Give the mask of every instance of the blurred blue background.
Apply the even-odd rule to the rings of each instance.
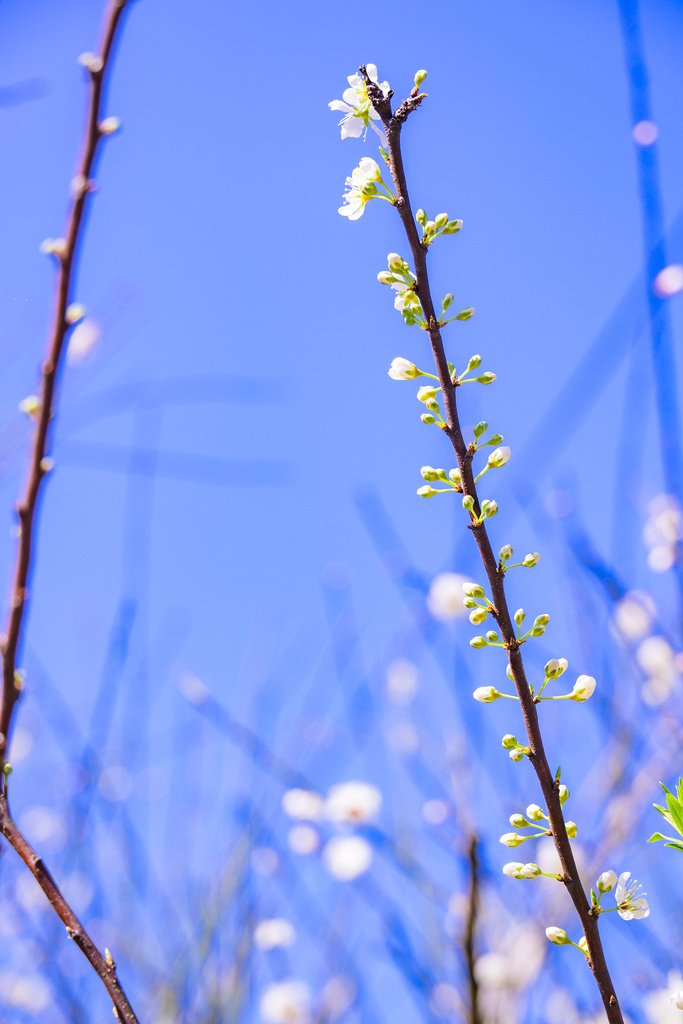
[[[656,827],[657,780],[681,775],[681,635],[679,370],[683,303],[675,267],[683,261],[682,8],[678,1],[422,5],[251,4],[169,4],[133,2],[120,41],[106,106],[124,128],[104,144],[74,295],[89,311],[62,378],[53,450],[56,466],[44,499],[24,656],[28,684],[14,739],[13,808],[99,941],[111,947],[144,1021],[259,1021],[268,985],[294,976],[310,987],[310,1020],[468,1021],[462,941],[470,836],[479,836],[482,896],[476,943],[486,1024],[601,1021],[592,982],[577,952],[544,947],[546,924],[574,925],[562,892],[501,877],[507,816],[539,797],[530,767],[508,762],[499,736],[522,729],[514,708],[474,704],[473,687],[505,680],[499,658],[470,650],[468,620],[435,615],[433,580],[444,571],[480,578],[458,500],[419,501],[419,466],[449,459],[442,436],[421,424],[413,384],[389,381],[386,370],[396,354],[430,367],[424,335],[405,326],[374,278],[391,250],[407,254],[399,221],[387,204],[371,204],[356,225],[337,216],[345,177],[377,140],[343,142],[328,106],[361,62],[374,61],[401,98],[424,66],[429,97],[403,134],[413,204],[465,220],[461,234],[435,243],[431,260],[434,288],[478,309],[473,321],[448,327],[449,356],[460,368],[475,351],[499,377],[493,387],[465,389],[460,406],[465,425],[485,417],[513,449],[511,464],[484,487],[501,504],[492,539],[544,554],[540,566],[510,578],[510,603],[552,614],[552,627],[529,655],[533,669],[554,655],[599,678],[593,703],[543,706],[548,749],[572,791],[586,871],[633,870],[648,889],[653,913],[647,922],[604,921],[603,935],[626,1011],[633,1022],[668,1021],[657,995],[680,965],[682,865],[674,852],[644,844]],[[31,430],[16,407],[34,389],[51,315],[53,266],[37,249],[42,238],[61,234],[83,124],[85,85],[77,54],[95,47],[102,11],[96,0],[5,0],[0,10],[1,260],[0,491],[5,516],[0,571],[9,582],[14,549],[12,508],[23,478]],[[89,1021],[109,1012],[102,992],[7,852],[0,863],[7,911],[0,926],[9,949],[0,982],[7,1020]],[[375,851],[369,871],[345,884],[314,853],[295,852],[280,798],[294,784],[318,790],[359,778],[382,790],[381,816],[360,830]],[[268,953],[251,941],[256,923],[274,918],[291,921],[298,941]]]

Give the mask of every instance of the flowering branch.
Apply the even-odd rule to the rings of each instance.
[[[30,396],[21,402],[20,409],[36,421],[27,485],[17,507],[19,536],[7,627],[0,641],[2,660],[2,691],[0,702],[0,831],[33,875],[72,939],[88,960],[102,981],[112,1001],[116,1018],[123,1024],[137,1024],[137,1018],[117,978],[116,967],[109,951],[101,953],[62,894],[47,868],[13,820],[9,809],[8,784],[11,768],[6,757],[14,712],[23,688],[23,672],[17,667],[28,595],[28,584],[33,568],[33,555],[37,512],[44,479],[53,466],[48,454],[51,422],[55,414],[57,380],[70,328],[85,315],[81,305],[70,302],[78,247],[81,238],[86,205],[93,186],[91,178],[102,138],[118,130],[118,119],[110,117],[101,119],[102,99],[106,75],[127,0],[110,0],[99,54],[82,54],[79,60],[89,74],[90,93],[83,147],[76,175],[71,182],[72,201],[64,238],[46,240],[41,246],[42,251],[55,257],[57,264],[56,298],[51,335],[42,369],[39,395]]]
[[[457,460],[457,469],[448,473],[423,466],[423,479],[445,482],[444,490],[461,492],[489,585],[490,598],[477,605],[477,599],[484,597],[483,587],[467,596],[466,605],[473,608],[474,621],[482,621],[490,613],[500,630],[473,640],[473,646],[500,646],[508,653],[508,676],[514,684],[527,734],[527,745],[521,745],[511,735],[502,741],[515,761],[527,756],[534,767],[547,807],[547,831],[552,836],[559,858],[561,874],[557,876],[565,885],[585,931],[580,945],[597,983],[610,1024],[623,1024],[623,1019],[606,962],[598,929],[600,907],[588,901],[577,869],[561,805],[568,792],[552,774],[544,748],[538,717],[538,700],[526,676],[520,648],[528,637],[543,634],[548,616],[539,617],[529,631],[521,636],[522,609],[512,617],[505,594],[505,575],[512,552],[501,552],[500,560],[495,558],[484,520],[497,512],[497,503],[479,500],[472,463],[487,424],[483,424],[473,443],[467,444],[460,424],[455,389],[470,380],[489,385],[496,377],[490,373],[468,379],[465,375],[479,366],[480,357],[474,357],[459,378],[446,357],[441,329],[448,322],[444,314],[454,298],[449,294],[443,298],[441,314],[437,316],[428,277],[427,250],[440,230],[458,231],[462,225],[443,214],[429,222],[423,210],[414,215],[411,207],[401,148],[401,132],[406,119],[426,98],[419,88],[427,73],[418,71],[411,95],[393,111],[391,88],[377,80],[376,67],[359,68],[366,95],[385,131],[386,149],[381,151],[393,179],[395,194],[393,201],[403,224],[413,261],[412,270],[396,253],[389,256],[389,271],[379,276],[380,283],[391,285],[398,293],[395,303],[406,323],[418,326],[428,334],[437,373],[438,387],[421,388],[418,396],[429,411],[422,416],[423,422],[437,424],[449,438]],[[356,138],[370,121],[358,76],[348,79],[358,98],[344,120],[347,126],[357,121],[360,130],[346,133]],[[581,701],[591,694],[595,683],[592,677],[581,677],[570,698]],[[503,467],[509,457],[509,449],[500,448],[489,457],[487,469]],[[407,363],[389,375],[402,379],[425,375],[413,364]],[[541,873],[536,865],[520,865],[516,877],[531,878]],[[487,702],[502,696],[494,687],[476,697]],[[429,498],[439,491],[428,486],[417,492]],[[474,312],[466,308],[454,319],[467,320]],[[556,676],[554,664],[546,674],[546,682]],[[534,555],[529,556],[530,567],[539,559]],[[436,397],[440,391],[444,415]],[[418,233],[416,223],[422,227],[422,238]]]

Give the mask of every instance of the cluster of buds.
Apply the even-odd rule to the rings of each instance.
[[[460,471],[457,467],[452,469],[447,472],[441,468],[436,468],[429,466],[423,466],[420,471],[422,477],[427,483],[417,489],[417,494],[424,498],[430,498],[439,493],[448,493],[462,490],[462,480]],[[448,485],[443,488],[433,488],[430,483],[439,481]]]
[[[480,503],[480,510],[478,515],[476,511],[474,497],[470,495],[465,495],[462,500],[462,504],[464,509],[469,512],[473,525],[481,525],[485,519],[496,515],[498,511],[498,504],[495,500],[489,499],[483,499]]]
[[[422,229],[422,244],[426,249],[440,234],[449,235],[457,233],[461,230],[464,222],[460,219],[449,219],[448,213],[440,213],[432,220],[429,219],[426,213],[423,209],[419,209],[416,214],[416,220]]]
[[[486,371],[478,376],[474,377],[468,377],[467,374],[476,370],[480,367],[482,360],[481,355],[475,354],[470,358],[464,371],[458,375],[452,363],[448,364],[452,382],[456,387],[466,383],[474,382],[486,385],[492,384],[496,379],[496,374],[490,371]],[[469,319],[474,313],[474,309],[470,308],[467,310],[463,310],[456,319]],[[469,313],[469,316],[464,316],[463,313]]]
[[[520,744],[516,737],[510,733],[503,736],[501,743],[504,749],[508,751],[510,759],[515,762],[520,762],[523,758],[531,753],[530,747]]]
[[[415,290],[417,284],[417,280],[408,263],[397,253],[389,253],[387,258],[388,270],[378,272],[377,279],[380,284],[389,286],[397,293],[394,300],[394,306],[402,315],[405,323],[409,325],[417,325],[426,330],[427,325],[420,302]]]
[[[565,930],[556,926],[551,926],[546,929],[546,936],[551,943],[560,946],[568,945],[576,948],[588,958],[589,952],[587,942],[585,936],[581,936],[577,943],[573,942],[568,936]]]
[[[488,431],[488,423],[485,421],[480,421],[473,427],[474,441],[470,444],[469,449],[473,453],[484,447],[489,446],[493,447],[502,444],[503,438],[502,434],[496,433],[492,434],[488,439],[482,440],[483,435]]]
[[[527,807],[525,815],[520,812],[512,814],[508,820],[515,830],[536,829],[528,835],[519,835],[518,831],[506,833],[500,837],[500,843],[508,847],[516,847],[529,840],[544,837],[551,836],[552,832],[548,826],[548,814],[537,804],[531,804]],[[565,825],[568,837],[575,838],[578,831],[576,823],[572,821],[566,821]]]
[[[553,658],[546,663],[544,671],[544,681],[535,698],[537,702],[543,700],[561,700],[565,699],[580,703],[587,701],[594,693],[596,686],[596,681],[594,677],[582,674],[577,679],[571,691],[565,694],[550,696],[543,696],[544,691],[549,682],[559,679],[568,668],[568,661],[563,658]]]
[[[481,625],[486,619],[493,609],[493,605],[485,594],[484,588],[479,584],[467,582],[463,584],[464,597],[463,602],[465,608],[470,610],[469,621],[474,625]]]
[[[516,567],[522,567],[531,568],[536,566],[541,561],[541,556],[539,552],[528,552],[521,561],[516,563],[511,562],[513,555],[513,548],[507,544],[500,548],[499,557],[499,568],[502,573]]]
[[[644,919],[648,917],[650,912],[646,894],[642,892],[642,887],[635,879],[631,881],[631,872],[624,872],[618,876],[614,870],[608,870],[601,873],[597,879],[595,885],[591,890],[591,909],[594,915],[612,912],[616,910],[621,918],[627,921]],[[614,891],[615,907],[611,908],[606,908],[602,906],[603,895]]]

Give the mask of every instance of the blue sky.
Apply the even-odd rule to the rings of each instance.
[[[412,385],[390,382],[385,370],[396,354],[426,363],[425,338],[403,324],[374,278],[390,250],[406,251],[398,220],[386,204],[372,204],[357,225],[337,216],[344,178],[374,143],[343,142],[328,105],[360,62],[374,61],[401,96],[418,68],[427,68],[429,98],[405,131],[406,162],[415,204],[464,219],[463,232],[434,246],[434,288],[478,309],[474,320],[448,328],[449,355],[459,366],[476,351],[499,376],[494,387],[466,395],[465,423],[485,417],[514,449],[505,480],[495,484],[506,524],[494,524],[495,542],[549,551],[532,582],[519,580],[520,600],[564,604],[555,584],[563,530],[544,512],[547,493],[565,489],[601,552],[620,559],[632,585],[650,586],[638,525],[648,500],[662,489],[652,393],[652,365],[639,285],[643,253],[627,80],[616,4],[593,0],[569,4],[431,2],[419,10],[401,0],[391,7],[321,3],[228,5],[200,0],[191,4],[133,3],[121,40],[106,109],[123,120],[123,131],[104,144],[75,293],[103,330],[92,357],[64,374],[54,440],[56,467],[42,509],[26,654],[27,668],[44,666],[83,729],[88,728],[111,631],[127,600],[137,607],[128,668],[116,698],[108,756],[141,770],[153,765],[170,785],[181,713],[175,682],[186,669],[196,673],[243,719],[295,750],[299,709],[340,712],[327,686],[330,595],[351,588],[362,649],[373,662],[407,647],[401,597],[387,573],[361,511],[378,495],[424,582],[441,569],[474,572],[473,553],[460,545],[461,518],[447,501],[419,502],[419,466],[444,462],[442,438],[421,425]],[[16,407],[33,390],[50,314],[52,269],[37,244],[60,231],[83,120],[84,82],[75,57],[94,46],[102,6],[89,0],[6,0],[0,12],[0,87],[15,86],[18,102],[0,106],[3,139],[0,356],[0,497],[5,511],[0,576],[8,580],[12,556],[10,511],[23,471],[29,432]],[[676,2],[641,3],[671,260],[683,262],[681,136],[683,12]],[[41,721],[30,686],[24,711],[38,741],[16,783],[16,803],[30,802],[37,771],[55,781],[64,753]],[[323,787],[354,765],[352,753],[337,761],[312,754]],[[597,343],[596,361],[566,400],[557,399],[584,355]],[[576,629],[567,624],[557,635],[578,648]],[[50,781],[45,796],[59,806],[59,782]],[[670,308],[680,339],[681,297]],[[134,812],[145,816],[144,789]],[[617,310],[618,325],[600,334]]]

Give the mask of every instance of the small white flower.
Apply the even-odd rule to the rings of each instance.
[[[254,929],[254,945],[263,950],[271,950],[278,947],[285,948],[290,947],[296,941],[296,931],[289,921],[281,918],[273,918],[260,921]]]
[[[593,676],[585,675],[579,675],[570,695],[570,699],[579,702],[583,702],[589,699],[594,693],[596,686],[596,681]]]
[[[489,456],[487,462],[488,466],[495,468],[500,468],[506,464],[509,460],[511,455],[511,449],[506,446],[495,449]]]
[[[526,879],[530,879],[538,877],[541,873],[541,868],[536,863],[525,863],[519,871],[519,877]]]
[[[393,380],[409,380],[421,375],[420,371],[414,363],[402,357],[397,357],[393,359],[389,369],[388,374]]]
[[[545,675],[550,679],[557,679],[565,672],[568,667],[568,663],[567,659],[562,658],[558,659],[550,659],[545,666]]]
[[[120,118],[113,116],[109,116],[101,121],[99,125],[100,134],[107,136],[113,134],[119,130],[121,125]]]
[[[529,804],[526,809],[526,817],[532,821],[540,821],[544,819],[545,815],[541,807],[536,804]]]
[[[39,416],[42,406],[39,396],[35,395],[30,395],[21,400],[18,407],[20,412],[35,419]]]
[[[313,791],[300,788],[294,788],[285,792],[282,798],[282,808],[289,817],[300,820],[317,821],[322,817],[324,808],[324,800],[321,795]]]
[[[608,870],[601,873],[597,879],[596,883],[599,893],[606,893],[611,891],[617,883],[618,878],[616,872],[612,870]]]
[[[631,872],[624,872],[619,876],[615,892],[615,899],[620,917],[626,921],[643,919],[649,916],[649,906],[644,893],[641,897],[638,894],[642,888],[635,879],[629,883]]]
[[[351,835],[334,837],[327,843],[323,851],[323,860],[329,872],[340,881],[351,881],[363,874],[369,869],[372,861],[372,848],[368,842],[360,836]]]
[[[331,110],[344,113],[343,117],[339,123],[341,127],[341,139],[366,137],[368,125],[375,130],[381,139],[385,141],[385,135],[375,122],[379,120],[379,116],[376,112],[369,98],[365,81],[357,73],[347,77],[349,87],[344,91],[342,100],[333,100],[328,105]],[[379,83],[376,64],[366,64],[366,69],[369,79],[380,87],[384,96],[389,93],[390,87],[388,82]]]
[[[470,581],[466,576],[451,572],[446,572],[437,575],[432,581],[427,599],[427,605],[432,616],[441,621],[453,620],[466,616],[466,610],[462,601],[463,586]]]
[[[502,871],[506,876],[514,879],[520,878],[520,873],[525,865],[521,862],[508,862],[503,866]]]
[[[343,195],[343,200],[346,205],[339,208],[338,212],[350,220],[357,220],[363,215],[365,206],[377,193],[376,183],[382,181],[379,166],[375,160],[369,157],[363,157],[358,165],[346,179],[347,190]]]
[[[325,814],[328,819],[338,824],[346,823],[363,824],[370,822],[377,816],[381,807],[382,799],[381,793],[376,787],[364,782],[352,781],[333,786],[329,791],[325,805]]]
[[[301,981],[290,979],[268,986],[263,992],[260,1002],[260,1011],[262,1018],[270,1024],[308,1024],[312,1020],[310,1011],[311,999],[311,993],[309,987]]]
[[[86,313],[85,307],[79,303],[71,303],[67,308],[65,312],[65,319],[68,324],[75,325],[85,317]]]

